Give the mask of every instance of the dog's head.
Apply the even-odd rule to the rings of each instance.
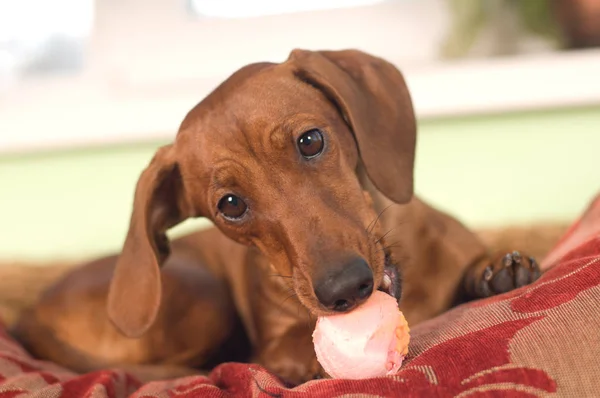
[[[301,302],[315,315],[349,311],[367,299],[375,288],[399,297],[398,270],[391,262],[375,223],[377,215],[360,181],[363,174],[382,193],[395,203],[406,203],[412,198],[416,124],[408,89],[400,72],[388,62],[358,51],[312,51],[294,50],[284,64],[252,64],[236,72],[190,112],[183,121],[174,144],[160,149],[142,174],[137,185],[129,231],[117,264],[108,300],[109,317],[124,333],[131,336],[141,335],[152,323],[159,309],[161,293],[160,266],[170,252],[165,230],[190,217],[208,217],[227,236],[240,243],[257,247],[268,259],[278,274],[286,276]]]

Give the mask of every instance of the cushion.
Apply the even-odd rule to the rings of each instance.
[[[595,396],[600,388],[600,273],[600,195],[565,235],[541,264],[547,271],[532,285],[501,295],[459,306],[436,318],[412,328],[411,352],[400,372],[394,376],[361,381],[341,380],[316,380],[293,388],[283,385],[276,377],[257,365],[236,363],[223,364],[213,370],[209,377],[195,376],[168,381],[143,384],[123,371],[108,370],[78,375],[50,363],[33,359],[4,332],[0,330],[0,398],[24,396],[33,397],[190,397],[194,396],[211,397],[340,397],[344,396],[387,397],[399,396],[406,397],[468,397],[534,397],[550,395],[582,397]]]

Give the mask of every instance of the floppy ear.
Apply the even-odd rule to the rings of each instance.
[[[334,51],[320,51],[316,52],[296,49],[291,54],[287,62],[293,64],[294,72],[297,77],[322,91],[337,107],[352,131],[356,140],[361,158],[369,178],[377,188],[386,196],[397,203],[407,203],[413,196],[413,175],[416,139],[416,123],[411,98],[402,74],[391,64],[381,59],[356,50]]]
[[[129,228],[121,254],[118,258],[109,290],[107,308],[109,318],[120,331],[130,337],[137,337],[144,333],[153,323],[159,310],[161,299],[161,287],[160,267],[169,255],[170,250],[166,230],[190,216],[192,212],[190,206],[186,202],[183,185],[178,165],[174,158],[173,148],[169,145],[159,149],[138,180]]]

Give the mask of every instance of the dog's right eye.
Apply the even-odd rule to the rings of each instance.
[[[218,204],[218,208],[219,210],[225,218],[234,220],[242,217],[247,210],[247,206],[245,202],[240,198],[232,194],[228,194],[221,199]]]
[[[323,135],[320,130],[316,129],[312,129],[302,134],[298,139],[297,143],[300,153],[307,159],[313,158],[319,155],[323,151],[324,145],[324,140]]]

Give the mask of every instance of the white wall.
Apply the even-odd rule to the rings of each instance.
[[[0,88],[0,152],[16,151],[111,142],[130,139],[149,139],[174,132],[185,113],[223,79],[243,64],[259,61],[284,61],[291,48],[326,49],[359,48],[400,62],[404,65],[428,63],[436,57],[438,42],[442,41],[447,19],[446,10],[441,0],[411,0],[387,1],[373,6],[308,12],[244,19],[214,19],[191,16],[187,11],[184,1],[162,0],[97,0],[94,27],[89,43],[85,68],[79,75],[26,77],[9,87]]]
[[[359,48],[390,60],[405,72],[419,118],[594,104],[600,104],[600,79],[595,78],[600,60],[600,50],[565,54],[547,54],[488,60],[470,60],[452,63],[438,63],[438,50],[449,26],[449,15],[444,0],[391,0],[370,6],[289,14],[243,19],[216,19],[196,17],[188,14],[183,1],[165,0],[97,0],[94,29],[90,38],[85,69],[78,75],[26,78],[0,91],[0,153],[28,152],[35,150],[166,139],[173,135],[186,112],[235,69],[249,62],[285,60],[291,48],[324,49]]]

